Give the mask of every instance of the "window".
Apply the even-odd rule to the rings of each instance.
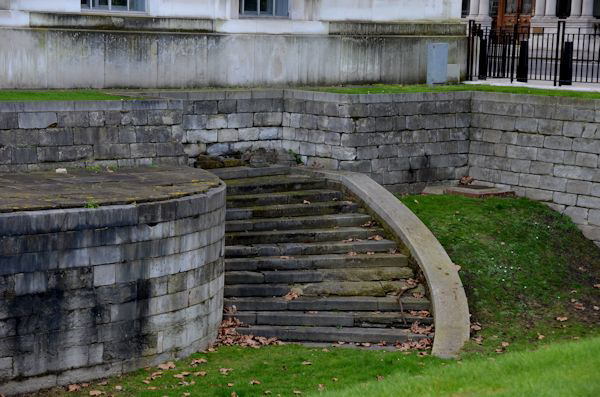
[[[288,17],[288,0],[240,0],[240,6],[239,4],[240,15],[247,16],[275,16]]]
[[[82,10],[88,9],[95,10],[122,11],[145,11],[145,0],[81,0],[81,6]]]

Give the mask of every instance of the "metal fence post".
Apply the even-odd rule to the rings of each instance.
[[[517,82],[528,82],[528,65],[529,61],[528,56],[528,40],[524,40],[520,42],[519,60],[517,68]]]
[[[562,52],[560,63],[560,68],[559,85],[572,85],[573,65],[573,42],[564,42]]]
[[[486,80],[487,78],[487,68],[488,70],[487,63],[488,59],[487,58],[487,40],[482,37],[480,38],[479,61],[479,69],[478,78],[481,80]]]

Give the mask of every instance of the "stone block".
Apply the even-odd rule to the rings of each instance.
[[[538,133],[546,135],[561,135],[563,126],[563,121],[547,119],[538,119]]]
[[[89,127],[89,112],[76,112],[72,111],[70,112],[61,112],[57,114],[58,123],[58,127]]]
[[[167,142],[171,141],[171,129],[167,127],[159,126],[141,126],[135,127],[136,133],[136,139],[137,143],[149,143],[147,142],[156,143]]]
[[[154,143],[137,143],[130,145],[130,149],[131,157],[136,158],[141,158],[156,157],[157,153],[156,144]]]
[[[224,99],[226,100],[222,100],[218,101],[218,113],[222,113],[226,114],[235,113],[237,110],[237,101],[234,99]]]
[[[58,122],[57,114],[53,112],[34,112],[30,113],[18,113],[18,124],[19,128],[26,129],[42,129],[49,128],[57,126]]]
[[[0,113],[0,130],[14,129],[19,128],[19,124],[18,115],[17,113]]]
[[[227,115],[227,128],[247,128],[253,126],[253,114],[249,113],[235,113]]]
[[[562,165],[556,164],[554,170],[554,175],[558,177],[587,181],[591,181],[594,180],[595,174],[595,170],[590,169],[581,167],[566,165]]]
[[[194,113],[197,115],[202,115],[217,114],[218,112],[218,102],[216,101],[197,101],[195,102],[194,103]],[[226,112],[221,112],[224,113]]]
[[[529,172],[533,174],[546,175],[553,175],[554,164],[552,163],[543,162],[539,161],[532,161],[529,168]]]
[[[538,130],[538,120],[533,118],[529,118],[521,117],[516,120],[515,126],[515,130],[521,132],[536,133]]]
[[[180,124],[182,121],[182,115],[180,111],[174,110],[149,110],[148,113],[148,125],[155,125],[160,126]]]
[[[227,128],[227,115],[221,114],[217,114],[215,115],[210,115],[207,117],[206,128],[209,129],[223,129]]]
[[[589,224],[596,226],[600,226],[600,210],[595,209],[591,209],[588,211],[588,215],[587,220]]]
[[[46,273],[42,272],[36,272],[32,273],[21,273],[15,275],[15,293],[17,296],[26,295],[38,294],[46,292],[48,287],[48,279]]]
[[[243,141],[255,141],[259,139],[259,131],[261,131],[257,128],[240,128],[238,131],[239,139]],[[285,132],[286,130],[294,132],[294,128],[286,128],[288,129],[284,129],[284,140],[285,138]]]
[[[187,115],[183,116],[183,125],[184,129],[189,130],[199,130],[207,128],[207,116],[202,114],[200,115]]]
[[[74,145],[74,135],[72,129],[48,129],[46,130],[40,131],[39,135],[40,141],[40,146],[57,146]]]
[[[565,191],[567,179],[563,178],[558,178],[550,176],[544,176],[546,175],[540,177],[539,183],[539,187],[546,190],[559,191]]]
[[[553,197],[553,202],[562,205],[572,206],[576,205],[577,199],[577,195],[568,193],[558,192],[554,192]]]
[[[561,150],[544,149],[540,148],[537,152],[537,160],[539,161],[551,163],[563,163],[565,155],[565,152]]]
[[[271,128],[259,128],[259,139],[262,140],[275,140],[280,138],[280,134],[281,130],[280,128],[273,127]]]
[[[579,207],[599,209],[600,209],[600,198],[598,197],[587,196],[583,195],[578,195],[577,206]]]
[[[576,159],[575,164],[578,166],[588,167],[592,168],[596,168],[598,164],[598,156],[597,154],[587,153],[576,153]]]
[[[213,143],[218,142],[218,130],[188,130],[187,133],[187,142],[192,143]]]
[[[516,144],[520,146],[537,147],[543,147],[544,145],[545,137],[541,135],[531,134],[522,133],[517,135],[517,140]],[[551,138],[561,138],[559,137],[546,137],[546,139]]]
[[[218,142],[237,142],[239,139],[239,134],[237,129],[223,129],[218,131]]]
[[[105,112],[99,111],[92,111],[94,112],[89,112],[89,123],[90,127],[101,127],[105,126],[106,122],[106,117]],[[119,123],[116,123],[112,125],[115,125]]]
[[[568,179],[566,187],[566,191],[570,193],[588,195],[591,193],[592,187],[592,183],[587,181],[569,180]]]
[[[94,145],[94,157],[99,160],[112,159],[117,159],[130,158],[131,156],[130,145],[126,144],[106,144],[102,145]]]
[[[538,149],[536,148],[516,146],[507,146],[507,157],[511,158],[529,160],[536,160],[537,156]]]
[[[564,212],[565,215],[569,216],[574,223],[579,224],[585,224],[587,223],[588,213],[588,209],[574,206],[570,206],[565,209]]]
[[[544,147],[546,148],[562,150],[571,150],[573,141],[571,138],[559,136],[546,136],[544,140]]]

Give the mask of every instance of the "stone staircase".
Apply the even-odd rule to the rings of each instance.
[[[421,276],[402,251],[396,242],[386,237],[386,233],[363,208],[343,193],[341,189],[326,180],[292,174],[288,167],[273,166],[261,168],[234,168],[215,171],[227,184],[226,262],[225,287],[225,316],[235,317],[245,324],[238,332],[267,337],[276,337],[284,341],[381,343],[392,344],[433,336],[410,328],[416,321],[425,326],[431,324],[430,305]]]

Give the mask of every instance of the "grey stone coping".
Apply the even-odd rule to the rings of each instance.
[[[435,326],[435,335],[432,354],[442,358],[456,358],[470,334],[470,315],[465,292],[456,267],[452,262],[444,249],[432,233],[419,219],[416,215],[405,206],[391,193],[366,175],[352,172],[319,170],[306,168],[293,168],[294,172],[318,176],[340,183],[372,210],[401,240],[407,247],[425,275],[431,296]]]
[[[46,171],[26,173],[0,173],[0,213],[88,207],[115,205],[138,204],[181,198],[202,193],[221,184],[217,177],[203,170],[189,167],[164,167],[119,168],[111,172],[107,170],[99,171],[88,169],[70,169],[67,174],[58,174],[54,171]]]
[[[82,111],[120,111],[143,110],[155,110],[182,109],[183,105],[182,101],[167,99],[132,99],[130,100],[105,100],[89,101],[85,100],[81,101],[0,101],[0,113],[13,112],[23,113],[40,112],[59,112]],[[135,93],[129,93],[125,94],[135,96]]]

